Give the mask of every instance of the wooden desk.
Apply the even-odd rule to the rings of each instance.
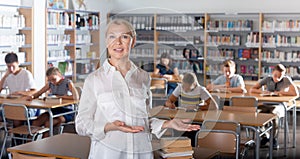
[[[10,99],[0,98],[0,102],[1,104],[6,103],[19,104],[23,104],[27,106],[29,108],[43,109],[48,110],[49,114],[49,118],[50,128],[49,126],[50,132],[49,130],[50,136],[53,136],[53,118],[63,115],[75,113],[76,111],[76,110],[68,112],[55,115],[54,116],[51,110],[53,108],[55,108],[67,106],[78,103],[78,101],[76,100],[69,100],[63,99],[61,103],[48,103],[43,100],[37,99],[30,101],[28,101],[24,98]]]
[[[32,142],[9,148],[8,147],[8,152],[16,152],[26,154],[42,156],[54,157],[64,159],[87,159],[89,154],[90,146],[90,138],[88,137],[80,136],[76,134],[69,134],[65,133],[63,134],[57,135]]]
[[[182,81],[182,79],[178,76],[172,75],[172,78],[170,79],[166,79],[169,81],[167,82],[177,83],[181,83]],[[152,72],[150,75],[152,78],[163,78],[161,76],[153,74]]]
[[[288,131],[287,114],[289,110],[292,110],[293,112],[293,146],[295,149],[296,145],[296,123],[297,119],[296,110],[296,105],[295,100],[299,97],[295,96],[260,96],[260,94],[254,93],[245,93],[247,94],[239,93],[213,93],[211,94],[217,95],[221,98],[228,101],[232,96],[252,96],[257,97],[259,103],[260,102],[274,102],[274,105],[277,104],[280,106],[284,106],[283,107],[285,111],[284,122],[284,155],[286,155],[287,149],[287,135]],[[292,103],[291,105],[287,105],[290,103]]]
[[[259,158],[260,140],[260,135],[259,128],[266,125],[267,123],[271,123],[270,134],[271,141],[273,137],[273,133],[272,120],[276,118],[276,115],[272,114],[263,113],[243,112],[234,112],[228,111],[214,110],[208,111],[190,112],[186,112],[182,110],[164,109],[163,109],[155,115],[154,116],[158,118],[164,118],[162,119],[172,118],[170,119],[177,118],[185,118],[190,119],[197,122],[202,122],[205,120],[224,120],[235,121],[241,124],[241,125],[251,129],[254,130],[256,137],[256,158],[258,159]],[[270,158],[272,158],[272,154],[273,148],[272,146],[269,146],[269,152]]]

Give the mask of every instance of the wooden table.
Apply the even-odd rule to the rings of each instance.
[[[292,110],[293,112],[293,146],[295,149],[296,145],[296,123],[297,119],[296,110],[296,104],[295,100],[299,97],[297,96],[261,96],[260,94],[254,93],[213,93],[211,94],[217,95],[221,98],[228,101],[233,96],[252,96],[257,97],[259,103],[260,102],[269,102],[274,103],[274,105],[282,106],[283,107],[285,111],[284,122],[284,155],[286,155],[287,149],[287,136],[288,130],[287,114],[289,110]],[[289,103],[293,103],[289,105],[288,106]]]
[[[265,113],[239,112],[224,111],[218,110],[205,111],[191,112],[186,112],[183,110],[168,109],[164,109],[156,113],[154,116],[158,118],[164,118],[162,119],[172,118],[170,119],[177,118],[185,118],[190,119],[196,122],[202,122],[205,120],[224,120],[235,121],[241,124],[241,125],[251,129],[254,130],[256,137],[256,158],[258,159],[259,158],[260,146],[260,130],[259,132],[260,127],[264,126],[269,123],[271,123],[270,131],[270,141],[272,144],[273,134],[273,127],[272,120],[276,118],[276,115],[272,114]],[[272,146],[269,146],[269,152],[270,158],[272,158],[272,154],[273,148]]]
[[[54,157],[64,159],[87,159],[89,154],[90,146],[90,137],[80,136],[76,134],[71,134],[65,133],[63,134],[57,135],[39,140],[20,145],[14,147],[8,148],[8,152],[15,152],[32,155],[43,156]]]
[[[29,108],[43,109],[48,110],[49,115],[49,119],[50,127],[49,126],[50,132],[49,130],[50,136],[53,136],[53,118],[64,115],[69,114],[75,113],[77,111],[75,110],[69,112],[53,115],[52,111],[50,110],[53,108],[63,107],[68,106],[73,104],[77,104],[79,102],[76,100],[69,100],[63,99],[61,103],[48,103],[43,100],[37,99],[30,101],[28,101],[24,98],[10,99],[0,98],[0,102],[1,104],[6,103],[18,104],[22,104],[28,107]]]
[[[173,74],[171,79],[166,79],[169,81],[167,82],[177,83],[181,83],[182,81],[182,79],[178,76],[174,75]],[[149,75],[153,78],[164,78],[158,75],[156,75],[152,73]]]

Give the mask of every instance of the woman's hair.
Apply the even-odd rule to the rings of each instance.
[[[60,70],[56,67],[51,67],[46,71],[46,75],[48,78],[48,76],[61,74]]]
[[[186,51],[189,51],[188,54],[189,52],[189,56],[190,56],[190,49],[186,48],[184,48],[183,51],[183,57],[186,58],[191,58],[189,57],[186,57]]]
[[[124,19],[114,19],[107,24],[105,36],[107,36],[108,31],[111,26],[111,25],[115,24],[116,25],[123,25],[127,27],[129,31],[129,33],[132,37],[136,37],[136,32],[132,24],[126,20]]]
[[[172,66],[172,60],[173,60],[169,54],[170,53],[164,52],[163,54],[162,52],[160,59],[160,63],[162,63],[161,59],[162,61],[162,58],[166,58],[169,59],[169,66]]]
[[[280,72],[286,72],[286,70],[285,66],[281,64],[277,64],[274,68],[274,70],[276,70]]]
[[[198,84],[196,85],[199,85],[196,75],[194,73],[188,72],[190,73],[186,73],[183,78],[182,81],[183,83],[190,84],[190,85],[196,83]]]

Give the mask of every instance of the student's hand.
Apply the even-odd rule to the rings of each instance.
[[[32,96],[28,96],[30,95],[26,96],[26,100],[29,101],[31,101],[35,98]]]
[[[200,129],[200,125],[198,125],[188,124],[192,121],[189,119],[182,119],[174,118],[174,119],[167,121],[165,121],[162,127],[163,128],[171,128],[175,129],[179,131],[189,131],[198,130]]]
[[[105,126],[104,130],[105,132],[118,130],[123,132],[130,133],[137,133],[143,131],[144,131],[144,127],[142,126],[129,126],[125,124],[126,123],[118,120],[115,121],[111,123],[107,123]]]
[[[168,100],[166,101],[164,106],[165,106],[171,109],[175,109],[176,107],[176,105],[170,101]]]

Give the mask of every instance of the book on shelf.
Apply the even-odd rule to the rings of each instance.
[[[187,137],[165,137],[160,139],[160,144],[162,148],[167,148],[182,147],[187,147],[191,146],[191,139],[190,139]]]

